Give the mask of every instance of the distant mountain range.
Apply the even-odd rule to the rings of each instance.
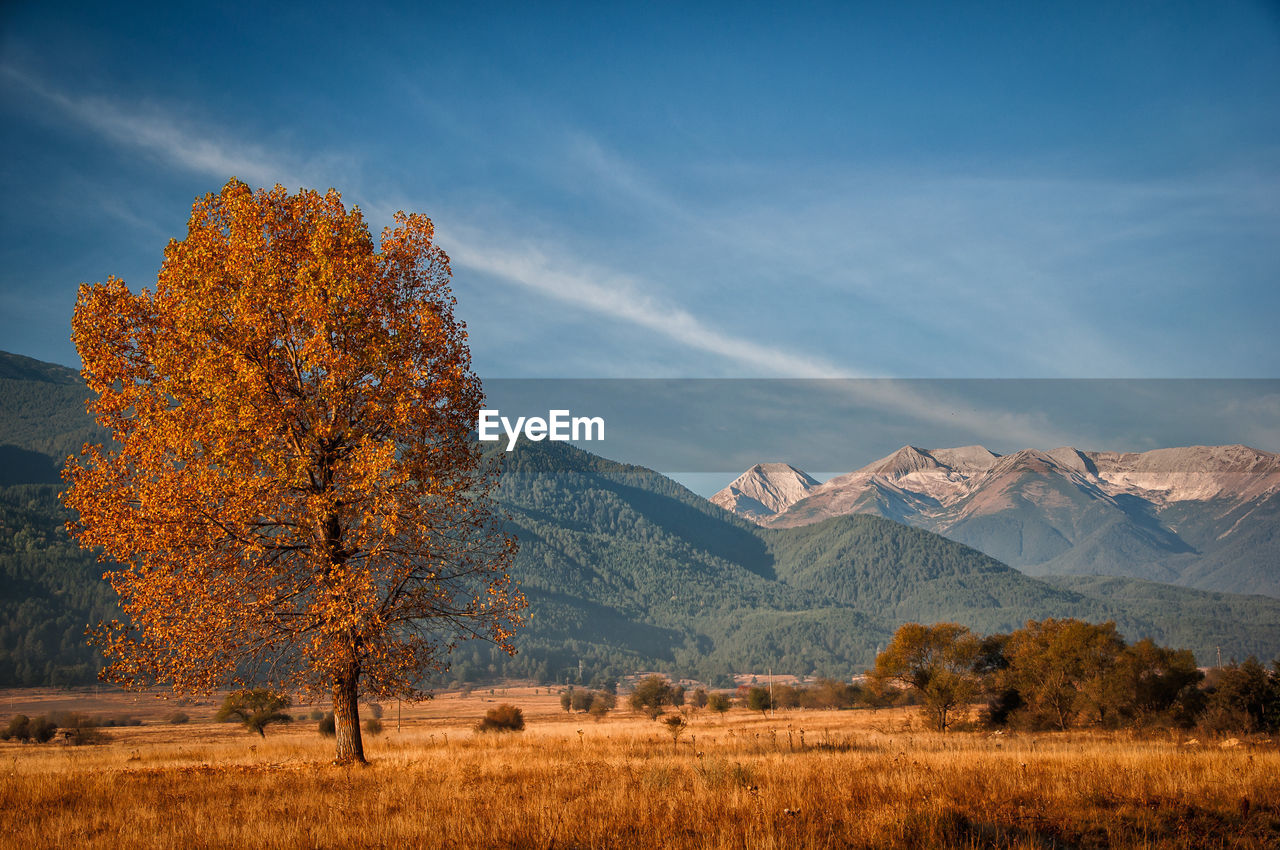
[[[1280,596],[1280,456],[1241,445],[1173,448],[1137,453],[1087,451],[1066,447],[1045,452],[1029,449],[1002,456],[979,446],[945,449],[903,448],[862,468],[819,485],[803,472],[784,464],[757,464],[713,497],[712,502],[771,529],[794,527],[848,514],[873,514],[928,530],[973,547],[1031,575],[1100,575],[1123,576],[1219,591]]]
[[[563,444],[545,442],[492,452],[504,465],[497,497],[521,546],[512,571],[529,598],[528,625],[516,638],[520,653],[512,659],[481,642],[466,643],[453,654],[453,677],[471,681],[502,675],[557,681],[582,681],[656,668],[728,683],[730,673],[766,670],[845,676],[865,669],[903,621],[957,621],[984,632],[1014,629],[1029,619],[1072,616],[1095,621],[1114,620],[1129,640],[1150,637],[1163,644],[1192,649],[1202,661],[1254,654],[1270,659],[1280,651],[1280,599],[1199,591],[1124,578],[1030,577],[985,554],[936,534],[879,516],[835,516],[793,528],[765,528],[727,512],[653,470],[614,462]],[[0,352],[0,458],[19,458],[0,483],[0,686],[91,682],[100,660],[84,644],[84,625],[119,616],[112,591],[101,578],[103,567],[65,535],[56,471],[84,440],[104,437],[84,413],[85,388],[72,370]],[[761,510],[782,516],[804,502],[793,495],[827,487],[790,468],[760,467],[769,486],[740,492]],[[943,454],[953,468],[981,465],[981,452]],[[931,469],[927,462],[907,454],[898,461]]]
[[[1060,577],[1035,579],[975,550],[932,533],[877,516],[840,516],[793,528],[762,528],[732,516],[651,469],[619,464],[563,444],[523,443],[506,460],[499,497],[522,545],[514,569],[531,601],[532,623],[522,645],[532,658],[563,658],[566,645],[588,657],[610,658],[616,669],[648,661],[658,667],[705,672],[775,669],[845,673],[863,670],[902,622],[956,621],[983,632],[1006,631],[1045,617],[1077,617],[1094,621],[1114,620],[1131,641],[1146,636],[1165,644],[1191,648],[1204,660],[1254,652],[1269,657],[1280,651],[1280,599],[1207,592],[1121,578]]]

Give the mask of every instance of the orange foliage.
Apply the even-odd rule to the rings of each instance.
[[[507,649],[525,602],[507,574],[516,542],[499,531],[488,495],[496,481],[469,437],[484,395],[471,366],[464,324],[454,317],[448,256],[433,243],[433,224],[423,215],[398,213],[377,251],[358,207],[347,212],[338,193],[257,191],[234,179],[219,192],[195,201],[186,238],[169,243],[155,290],[134,295],[119,279],[81,288],[72,330],[93,398],[88,408],[111,433],[116,446],[88,446],[68,463],[66,504],[80,515],[69,527],[84,547],[101,547],[104,561],[124,565],[106,574],[132,624],[108,623],[95,633],[110,660],[109,677],[130,686],[155,681],[195,692],[250,681],[334,695],[339,721],[359,693],[413,698],[421,671],[445,666],[448,649],[458,640],[478,635]]]

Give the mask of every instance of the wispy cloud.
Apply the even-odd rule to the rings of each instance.
[[[657,288],[635,277],[584,264],[575,258],[552,256],[537,248],[514,249],[488,241],[483,233],[450,230],[440,236],[454,263],[528,289],[580,309],[646,328],[691,350],[707,352],[749,369],[750,374],[789,378],[818,379],[858,377],[849,368],[783,349],[764,342],[722,333],[680,307],[643,293]],[[910,382],[866,380],[843,380],[818,383],[815,395],[829,394],[830,403],[841,406],[854,402],[934,426],[944,426],[962,439],[984,440],[1016,445],[1052,446],[1069,442],[1071,433],[1059,428],[1040,412],[975,406],[972,399],[939,395],[936,386],[923,393]]]
[[[292,187],[305,186],[315,170],[288,157],[283,157],[261,146],[233,140],[206,127],[178,118],[172,111],[143,105],[127,104],[109,98],[73,95],[10,65],[0,66],[1,74],[27,92],[38,97],[66,118],[117,146],[146,152],[173,166],[223,179],[236,176],[249,183],[268,186],[280,183]]]
[[[542,251],[532,247],[514,250],[485,243],[480,235],[451,228],[441,238],[456,263],[590,312],[636,325],[659,334],[690,349],[710,353],[764,374],[804,378],[849,377],[849,371],[824,360],[779,348],[767,342],[724,333],[679,306],[644,293],[656,289],[636,277],[585,264],[575,258],[550,258]]]

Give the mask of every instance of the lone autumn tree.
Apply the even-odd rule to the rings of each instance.
[[[423,672],[447,668],[448,653],[460,639],[488,638],[507,652],[525,602],[507,573],[517,544],[500,530],[489,497],[497,477],[470,437],[484,395],[471,366],[464,324],[453,315],[449,259],[433,242],[433,224],[423,215],[398,213],[377,250],[359,209],[345,210],[338,192],[255,190],[233,178],[223,189],[195,201],[186,238],[168,243],[155,290],[135,294],[119,279],[81,288],[72,327],[91,397],[89,410],[110,433],[115,445],[86,447],[67,463],[65,502],[80,518],[68,525],[84,547],[98,547],[129,623],[104,623],[93,633],[109,660],[106,677],[131,687],[164,682],[178,691],[208,692],[216,687],[257,685],[332,696],[339,763],[364,762],[358,710],[360,696],[415,699]]]

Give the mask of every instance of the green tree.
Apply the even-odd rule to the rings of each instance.
[[[261,737],[265,737],[265,729],[269,724],[279,722],[289,722],[292,718],[283,711],[291,705],[290,697],[265,688],[249,689],[228,694],[214,718],[221,723],[238,719],[250,732],[257,732]]]
[[[1245,662],[1232,664],[1211,671],[1214,680],[1209,696],[1204,721],[1205,726],[1215,731],[1240,731],[1247,732],[1280,730],[1280,660],[1269,670],[1251,655]]]
[[[1156,722],[1188,726],[1203,708],[1204,696],[1198,686],[1205,676],[1197,667],[1194,655],[1188,650],[1176,650],[1159,646],[1149,639],[1144,639],[1122,650],[1108,677],[1105,697],[1109,704],[1107,708],[1111,715],[1140,725]]]
[[[611,710],[615,707],[616,701],[616,697],[612,694],[605,692],[600,692],[593,695],[588,712],[594,719],[598,720],[602,719]]]
[[[589,710],[596,694],[592,691],[587,689],[575,689],[571,695],[571,708],[575,711],[585,712]]]
[[[731,706],[731,699],[725,694],[717,692],[708,693],[707,702],[707,707],[712,711],[722,715],[730,710]]]
[[[657,717],[662,711],[665,706],[672,704],[672,688],[666,679],[661,675],[653,674],[642,679],[636,686],[629,698],[629,704],[633,710],[643,712],[652,717]]]
[[[1017,690],[1024,704],[1018,713],[1034,725],[1055,727],[1064,730],[1070,728],[1082,713],[1104,722],[1110,708],[1115,705],[1115,669],[1126,646],[1112,622],[1093,624],[1070,618],[1031,621],[1011,635],[1005,649],[1008,666],[1001,675],[1000,682]]]
[[[753,686],[748,691],[746,695],[746,707],[753,711],[759,711],[764,715],[772,706],[772,700],[768,688],[760,686]]]
[[[45,743],[51,740],[58,731],[58,725],[48,718],[42,715],[32,719],[30,726],[30,731],[31,739],[39,743]]]
[[[871,677],[878,687],[894,684],[914,691],[921,699],[922,711],[932,728],[943,732],[954,723],[956,717],[978,693],[979,680],[974,668],[981,646],[979,638],[962,625],[945,623],[928,626],[909,622],[898,629],[888,647],[877,658]]]

